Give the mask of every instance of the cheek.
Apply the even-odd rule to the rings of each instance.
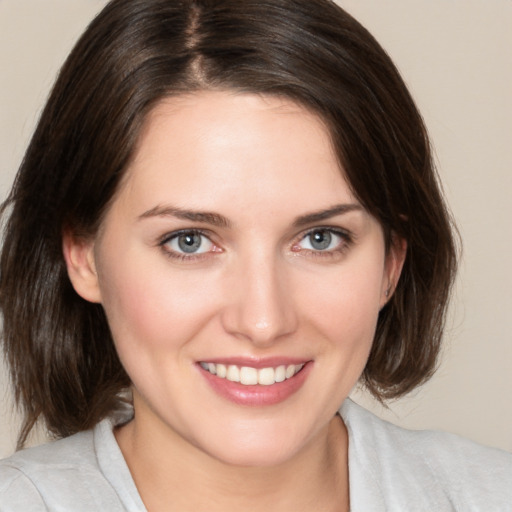
[[[211,285],[201,276],[192,272],[170,272],[168,261],[156,262],[135,255],[125,254],[124,258],[115,265],[105,265],[101,270],[101,287],[102,301],[117,349],[121,357],[131,352],[139,354],[144,351],[150,351],[155,355],[170,348],[185,345],[214,313],[215,306],[208,298],[212,296],[209,289]]]
[[[338,350],[339,357],[347,360],[356,358],[360,363],[365,362],[373,341],[380,307],[383,272],[383,264],[381,259],[371,258],[366,263],[360,262],[356,265],[341,266],[327,278],[315,280],[311,283],[307,294],[300,294],[303,299],[302,310],[307,312],[309,320],[329,343]]]
[[[337,325],[341,322],[348,328],[364,327],[368,323],[362,320],[377,317],[380,307],[382,280],[382,269],[380,265],[362,267],[345,267],[332,275],[309,286],[308,299],[310,303],[309,307],[317,318],[324,319],[326,324]]]

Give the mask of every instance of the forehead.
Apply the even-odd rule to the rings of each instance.
[[[221,91],[209,91],[169,98],[158,103],[149,114],[141,131],[132,162],[127,171],[123,185],[144,202],[187,202],[187,206],[214,208],[231,197],[245,200],[246,207],[257,201],[307,200],[314,197],[322,205],[353,199],[334,151],[329,132],[322,120],[308,109],[286,98]]]
[[[297,152],[302,147],[302,143],[308,140],[307,149],[314,150],[315,143],[318,156],[321,151],[330,158],[334,158],[334,153],[328,128],[320,117],[309,109],[285,97],[270,95],[239,93],[232,91],[201,91],[163,99],[149,112],[142,127],[135,149],[135,162],[145,158],[157,147],[163,144],[171,148],[172,139],[183,141],[187,140],[196,144],[200,142],[205,148],[212,149],[214,143],[220,149],[229,145],[253,145],[258,142],[265,145],[266,154],[272,154],[272,149],[285,143],[289,146],[295,142]],[[180,155],[191,147],[180,145]],[[277,140],[273,137],[277,132],[280,136]],[[281,128],[287,128],[287,132],[280,132]]]

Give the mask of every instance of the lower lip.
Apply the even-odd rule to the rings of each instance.
[[[216,393],[234,403],[239,405],[254,406],[264,406],[277,404],[286,400],[301,388],[308,376],[312,366],[312,362],[307,362],[299,372],[292,377],[282,382],[266,386],[264,385],[245,385],[222,378],[217,377],[198,365],[199,370],[206,380]]]

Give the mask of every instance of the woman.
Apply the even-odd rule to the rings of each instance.
[[[438,186],[423,122],[393,64],[368,32],[337,6],[322,0],[219,1],[113,0],[91,24],[65,64],[44,111],[4,210],[10,209],[1,260],[1,304],[4,317],[4,347],[19,402],[26,413],[19,447],[39,418],[60,441],[15,455],[0,464],[0,510],[184,510],[248,508],[252,510],[504,510],[510,503],[511,456],[442,434],[407,432],[384,423],[346,399],[359,378],[380,399],[402,396],[429,378],[435,367],[456,259],[450,221]]]

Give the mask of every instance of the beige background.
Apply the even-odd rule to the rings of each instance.
[[[455,432],[480,442],[512,451],[512,248],[512,155],[511,146],[512,124],[512,0],[339,0],[341,4],[367,27],[391,54],[411,89],[431,131],[444,185],[464,241],[464,254],[441,367],[433,380],[412,396],[392,404],[387,411],[356,391],[355,397],[391,421],[413,428],[436,428]],[[91,18],[104,4],[105,0],[0,0],[0,196],[6,195],[40,110],[57,71],[73,43]],[[0,457],[13,451],[16,424],[4,371],[0,368]]]

